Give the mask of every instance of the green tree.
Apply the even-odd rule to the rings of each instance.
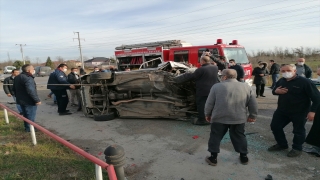
[[[22,67],[24,65],[23,62],[24,61],[16,60],[12,65],[16,67],[17,69],[21,69],[19,68]]]
[[[49,56],[48,57],[46,61],[45,66],[48,66],[54,69],[54,67],[55,69],[54,64],[51,60]]]

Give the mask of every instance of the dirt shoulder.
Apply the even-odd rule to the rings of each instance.
[[[40,87],[39,94],[43,103],[38,109],[37,113],[36,122],[48,129],[54,131],[59,135],[91,153],[99,158],[104,159],[103,152],[108,145],[117,144],[121,146],[125,149],[126,157],[126,170],[128,180],[154,179],[179,180],[183,179],[188,180],[200,179],[209,180],[227,180],[264,179],[268,174],[272,175],[274,179],[320,179],[320,158],[304,153],[301,157],[295,158],[288,158],[286,155],[287,151],[276,153],[271,153],[266,151],[267,147],[275,143],[272,133],[269,126],[273,112],[276,107],[276,97],[271,94],[271,90],[266,90],[266,98],[259,98],[259,118],[255,124],[247,124],[246,129],[249,151],[249,157],[250,161],[248,165],[240,165],[238,154],[234,152],[229,136],[225,136],[221,144],[221,152],[218,157],[218,165],[215,167],[210,166],[203,160],[209,154],[207,151],[207,143],[209,138],[210,126],[194,126],[188,122],[158,119],[157,120],[143,119],[117,119],[110,121],[98,122],[86,117],[80,112],[76,112],[76,108],[68,107],[74,114],[67,116],[58,116],[56,107],[51,99],[46,100],[46,96],[49,91]],[[13,100],[4,95],[2,90],[0,94],[1,103],[5,103],[9,107],[16,108],[11,104],[6,103]],[[285,130],[289,142],[292,142],[292,127],[291,123]],[[312,123],[307,123],[308,132]]]

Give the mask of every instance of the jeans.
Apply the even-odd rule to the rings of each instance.
[[[66,112],[66,108],[68,104],[69,101],[67,91],[65,90],[53,90],[51,91],[55,94],[57,101],[58,109],[58,113],[62,113]]]
[[[20,114],[22,113],[22,110],[20,105],[18,104],[16,104],[16,106]],[[16,97],[14,96],[12,96],[15,102],[16,102]]]
[[[247,154],[248,153],[247,146],[247,142],[245,134],[245,123],[239,124],[230,124],[212,123],[211,125],[211,129],[210,136],[208,144],[208,151],[212,153],[219,153],[220,151],[220,143],[222,139],[228,130],[229,128],[229,132],[230,138],[236,152],[243,154]]]
[[[22,110],[23,116],[28,119],[34,122],[35,121],[37,106],[29,105],[20,105]],[[28,123],[24,121],[24,125],[25,131],[30,132],[30,127],[29,123]]]
[[[209,96],[197,96],[196,98],[196,102],[198,114],[198,122],[206,122],[205,117],[204,110],[206,101],[208,97]]]
[[[272,86],[270,87],[274,88],[278,79],[279,79],[279,74],[272,74]]]
[[[260,96],[264,95],[264,92],[265,84],[256,84],[256,95],[259,96],[260,94]]]
[[[288,144],[283,128],[291,122],[292,122],[293,126],[293,132],[294,136],[293,141],[292,148],[296,150],[302,150],[302,144],[304,143],[306,135],[306,131],[305,126],[307,120],[306,119],[307,113],[303,113],[293,114],[287,113],[277,110],[274,113],[271,123],[271,129],[277,142],[277,144],[283,147],[288,147]]]

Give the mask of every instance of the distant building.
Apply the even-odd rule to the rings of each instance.
[[[86,67],[91,67],[98,66],[102,64],[107,64],[111,61],[110,60],[109,58],[101,57],[94,57],[94,58],[84,61],[85,68]]]

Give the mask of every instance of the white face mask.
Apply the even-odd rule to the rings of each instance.
[[[35,73],[35,70],[33,70],[32,75],[36,74]]]
[[[95,70],[95,72],[98,72],[100,70]]]
[[[304,62],[298,62],[297,64],[302,66],[303,64],[304,66]]]
[[[289,79],[293,77],[295,75],[291,72],[284,72],[286,73],[282,73],[282,77],[285,77],[283,78]]]
[[[74,74],[78,74],[78,72],[73,72]]]
[[[229,66],[234,66],[236,64],[232,63],[228,63],[231,65]]]
[[[258,67],[262,68],[265,66],[261,65]]]
[[[67,69],[63,69],[64,72],[67,72]]]

